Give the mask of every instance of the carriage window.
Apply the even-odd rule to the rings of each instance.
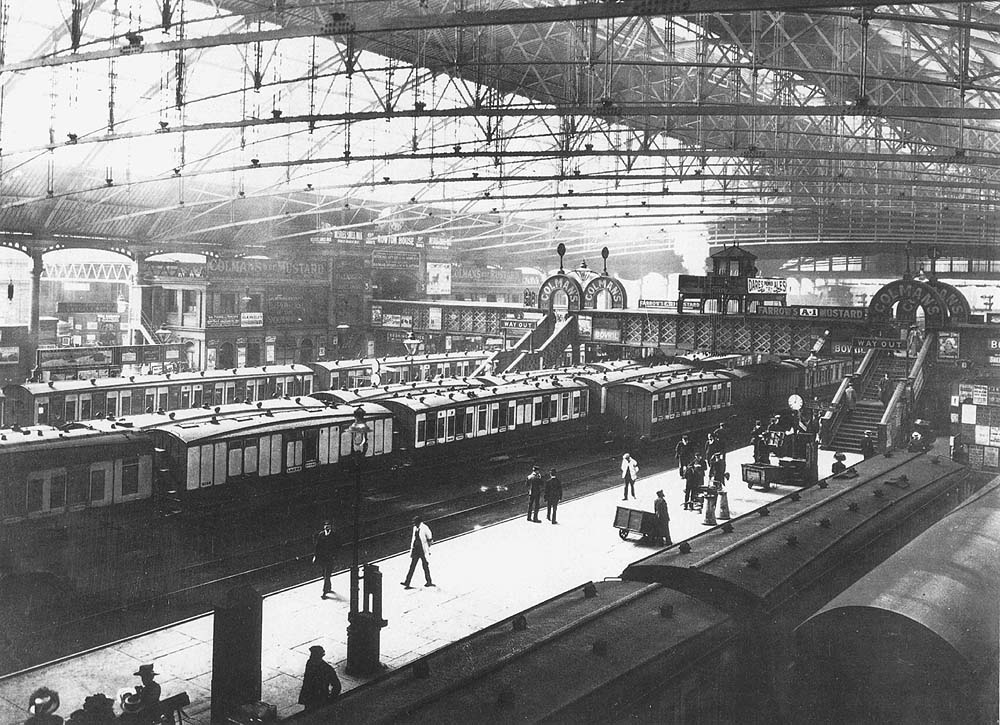
[[[67,496],[67,501],[68,505],[74,505],[83,504],[88,501],[89,487],[89,477],[84,470],[77,469],[73,471],[73,474],[69,481]]]
[[[491,433],[497,432],[499,425],[499,404],[494,403],[490,405],[490,425],[489,429]]]
[[[569,407],[570,393],[561,393],[561,418],[566,419],[569,415]]]
[[[155,389],[148,389],[144,391],[145,410],[148,412],[152,412],[155,408]]]
[[[63,508],[66,502],[66,488],[67,484],[65,471],[52,474],[50,481],[49,509]]]
[[[541,422],[543,418],[543,399],[540,397],[535,397],[533,400],[534,411],[533,412],[533,421],[536,425]]]
[[[243,460],[242,441],[228,441],[228,477],[236,477],[242,475],[243,471]]]
[[[465,410],[465,433],[468,437],[474,435],[474,411],[471,407]]]
[[[105,471],[102,469],[90,470],[89,500],[92,502],[100,502],[104,500],[105,494]]]
[[[487,405],[480,405],[477,410],[478,414],[478,420],[477,433],[481,435],[487,431]]]
[[[305,462],[315,464],[319,456],[319,429],[311,429],[304,432],[304,449],[303,454]]]
[[[187,408],[191,407],[191,386],[182,386],[180,390],[180,399],[179,404],[180,408]]]
[[[81,398],[80,405],[81,411],[80,416],[82,420],[88,420],[92,418],[92,402],[90,396],[85,396]]]
[[[573,416],[578,418],[581,414],[581,395],[580,391],[575,391],[573,394]]]
[[[73,398],[67,397],[65,401],[64,410],[64,419],[67,423],[76,420],[76,400],[75,396]]]
[[[549,397],[549,415],[548,417],[552,420],[558,420],[558,416],[559,394],[554,394]]]
[[[515,412],[516,408],[516,401],[509,401],[508,405],[507,420],[507,426],[510,428],[514,428],[516,425],[516,416]]]
[[[200,467],[200,475],[199,480],[200,486],[208,486],[212,484],[212,480],[214,468],[213,446],[211,444],[201,446]]]
[[[124,496],[137,494],[139,489],[139,461],[137,457],[132,458],[123,459],[122,466],[122,489],[121,494]]]
[[[447,438],[452,439],[455,437],[455,419],[456,411],[451,410],[448,411],[447,424],[447,429],[446,434]]]
[[[416,418],[416,444],[419,445],[425,441],[425,423],[426,415],[418,415]]]
[[[37,512],[43,510],[43,495],[44,481],[40,478],[32,477],[27,481],[26,501],[28,513]],[[20,486],[15,485],[10,489],[12,496],[17,495],[18,501],[10,501],[13,505],[9,507],[8,513],[15,514],[19,514],[23,501],[23,497],[24,489]]]

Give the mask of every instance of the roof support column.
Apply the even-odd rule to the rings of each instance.
[[[30,312],[28,324],[28,364],[34,370],[37,350],[39,345],[40,291],[40,281],[43,269],[43,251],[39,249],[32,249],[31,254],[32,263],[30,287]]]

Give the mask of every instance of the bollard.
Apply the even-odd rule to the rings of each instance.
[[[261,697],[262,667],[262,594],[252,586],[246,585],[230,591],[223,602],[215,607],[213,628],[211,692],[211,722],[227,722],[227,717],[242,705],[259,701]]]
[[[723,520],[727,520],[731,518],[731,516],[728,504],[728,497],[726,491],[720,491],[718,495],[718,509],[717,518]]]
[[[703,498],[704,500],[703,508],[704,516],[702,523],[703,525],[712,526],[717,524],[715,513],[716,500],[717,496],[713,493],[711,494],[705,494]]]

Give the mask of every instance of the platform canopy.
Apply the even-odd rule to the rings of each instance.
[[[575,256],[595,258],[606,244],[619,263],[692,242],[733,243],[763,256],[860,253],[872,245],[934,245],[940,254],[987,256],[999,228],[996,196],[1000,185],[999,2],[847,3],[830,0],[712,0],[672,2],[561,3],[532,0],[342,0],[2,0],[0,26],[0,241],[9,246],[94,246],[143,254],[167,249],[221,255],[319,251],[341,232],[440,236],[460,253],[530,265],[563,240]]]

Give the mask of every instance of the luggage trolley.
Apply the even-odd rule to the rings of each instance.
[[[619,537],[625,541],[631,532],[635,532],[645,536],[656,537],[656,513],[617,506],[613,527],[619,529]]]

